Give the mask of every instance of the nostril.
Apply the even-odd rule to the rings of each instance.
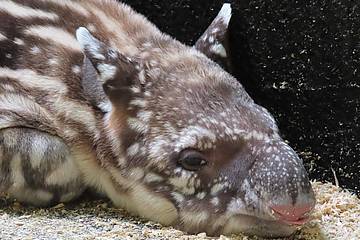
[[[270,207],[274,212],[276,217],[277,217],[281,220],[290,221],[295,221],[309,217],[306,215],[311,212],[313,210],[314,206],[313,204],[304,204],[302,205],[274,205]]]

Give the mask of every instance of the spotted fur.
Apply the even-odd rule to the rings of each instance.
[[[146,19],[125,5],[112,0],[26,0],[0,0],[0,189],[20,201],[36,205],[45,205],[69,201],[77,197],[87,188],[92,188],[109,197],[115,205],[126,209],[134,214],[193,233],[204,232],[213,235],[242,232],[272,237],[289,235],[296,229],[288,222],[297,220],[292,212],[280,218],[271,206],[306,206],[314,207],[314,197],[307,175],[301,161],[293,150],[281,139],[275,120],[268,111],[254,102],[239,83],[223,69],[231,70],[226,39],[226,34],[231,15],[231,5],[225,4],[213,22],[193,47],[186,46],[160,31]],[[202,154],[204,164],[197,170],[188,170],[178,159],[185,151],[195,151]]]

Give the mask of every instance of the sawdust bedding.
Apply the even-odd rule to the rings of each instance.
[[[100,240],[111,239],[182,239],[186,240],[201,239],[235,239],[233,240],[245,239],[249,240],[258,238],[254,237],[238,236],[214,238],[207,237],[205,233],[201,233],[197,235],[187,235],[180,231],[127,215],[124,210],[112,208],[109,202],[102,200],[84,200],[74,203],[64,205],[60,204],[52,208],[44,209],[22,207],[19,203],[12,202],[4,198],[0,199],[0,239],[96,239]],[[294,235],[289,239],[340,239],[353,240],[360,239],[360,199],[354,195],[347,191],[328,183],[312,182],[313,186],[316,193],[318,202],[312,220]]]

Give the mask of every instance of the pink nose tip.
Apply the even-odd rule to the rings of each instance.
[[[313,210],[314,206],[315,205],[309,204],[305,204],[301,205],[295,205],[297,206],[289,205],[274,205],[270,208],[274,211],[274,215],[280,220],[290,223],[298,224],[302,224],[308,221],[309,219],[307,215],[307,214]]]

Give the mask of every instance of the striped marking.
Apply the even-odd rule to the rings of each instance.
[[[65,94],[67,92],[67,88],[65,84],[63,84],[60,80],[48,76],[40,75],[33,71],[28,69],[22,69],[14,70],[7,68],[0,68],[0,77],[9,78],[14,79],[20,83],[24,86],[28,88],[33,88],[45,91],[50,91],[54,92],[63,93]]]
[[[44,136],[39,135],[35,135],[33,136],[32,137],[32,141],[30,153],[30,157],[31,161],[30,160],[31,167],[35,169],[40,167],[44,156],[47,150],[48,146],[48,140],[43,137]]]
[[[39,122],[41,122],[41,125],[46,127],[55,122],[55,121],[46,110],[42,108],[36,103],[31,99],[21,95],[12,93],[9,93],[5,95],[0,95],[0,110],[3,114],[0,114],[0,129],[11,127],[16,127],[20,125],[30,127],[39,127]]]
[[[1,33],[0,34],[0,41],[6,40],[8,38],[6,36]]]
[[[28,19],[33,18],[40,18],[52,20],[56,20],[59,18],[56,14],[51,12],[47,12],[37,9],[35,9],[15,3],[11,1],[3,0],[2,0],[0,6],[0,11],[3,11],[15,17],[20,18]]]
[[[26,111],[35,113],[38,110],[35,105],[34,102],[27,98],[20,95],[14,94],[7,94],[5,95],[0,95],[0,102],[1,110],[6,110],[13,111],[22,112]]]
[[[134,55],[137,53],[137,49],[135,45],[131,39],[126,37],[127,36],[122,33],[127,31],[126,30],[124,26],[119,23],[119,20],[112,17],[108,15],[101,10],[96,7],[98,6],[95,6],[91,8],[92,13],[99,19],[103,27],[110,33],[115,35],[116,37],[116,43],[129,43],[125,45],[124,45],[122,49],[125,53],[130,55]],[[114,43],[110,41],[110,46],[113,47]],[[135,22],[135,18],[133,18],[131,22]],[[129,13],[124,13],[127,14]]]
[[[83,7],[83,6],[78,3],[74,2],[76,1],[66,0],[60,0],[62,1],[56,0],[41,0],[44,2],[49,2],[70,10],[78,13],[84,16],[89,16],[89,11]]]
[[[22,162],[21,156],[18,152],[16,155],[15,154],[11,160],[10,166],[12,179],[13,184],[10,191],[13,189],[15,189],[22,188],[25,184],[25,179],[23,175],[21,160]]]
[[[83,104],[72,101],[67,99],[63,97],[58,97],[60,98],[55,99],[54,106],[57,111],[64,114],[66,118],[70,119],[78,123],[80,123],[84,125],[88,130],[96,135],[100,135],[99,130],[96,125],[97,121],[93,112],[91,108]]]
[[[60,45],[61,45],[66,48],[69,48],[76,51],[81,51],[81,49],[80,45],[74,36],[74,35],[64,30],[64,29],[52,26],[44,26],[36,25],[38,26],[33,26],[28,28],[25,30],[25,34],[51,41]]]
[[[111,32],[116,34],[116,32],[122,32],[122,28],[121,24],[113,18],[105,13],[95,5],[91,7],[91,9],[92,13],[98,18],[107,30]],[[125,38],[124,40],[126,40]]]
[[[67,159],[63,164],[59,166],[47,177],[45,181],[47,185],[55,185],[64,186],[64,185],[74,181],[78,178],[80,174],[78,169],[73,160],[71,159]]]

